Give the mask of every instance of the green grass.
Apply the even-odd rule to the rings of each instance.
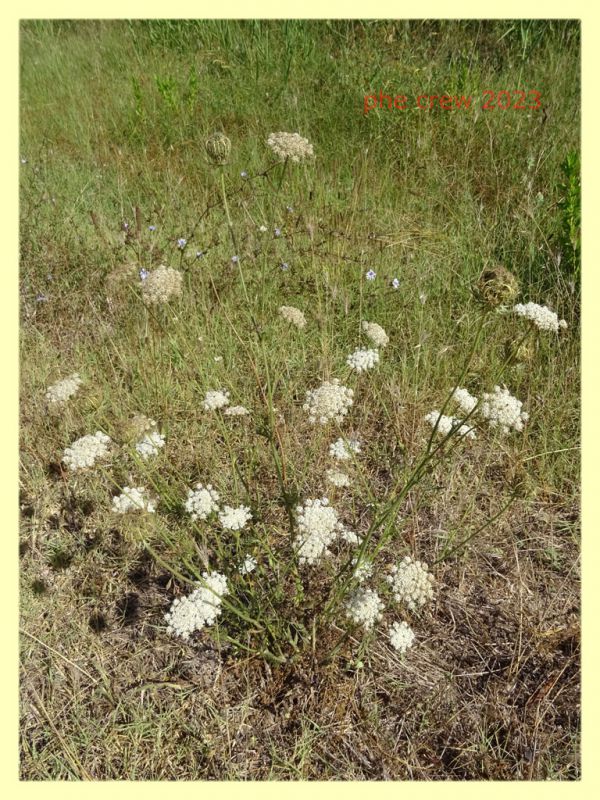
[[[22,535],[22,777],[30,779],[574,779],[578,774],[579,242],[579,28],[576,22],[349,22],[256,21],[32,22],[22,24],[21,71],[21,355]],[[437,599],[418,616],[405,615],[417,634],[417,645],[400,658],[384,640],[347,627],[341,608],[323,619],[340,560],[308,572],[296,568],[289,514],[297,502],[327,493],[347,524],[381,545],[378,567],[410,554],[433,565]],[[416,484],[399,496],[428,446],[424,414],[441,406],[468,364],[461,383],[479,397],[501,379],[531,415],[524,432],[502,440],[481,429],[477,441],[441,451]],[[506,350],[527,330],[510,315],[487,314],[479,344],[468,361],[482,315],[471,290],[483,268],[501,263],[518,276],[522,300],[547,304],[569,323],[560,337],[534,336],[532,362],[506,365]],[[100,429],[124,444],[127,420],[140,412],[157,420],[168,444],[155,460],[141,463],[122,453],[108,467],[79,478],[60,467],[62,452],[75,438]],[[186,644],[166,636],[163,614],[208,566],[233,572],[229,602],[255,621],[250,625],[226,607],[218,625]],[[225,536],[209,523],[191,525],[183,507],[188,488],[199,481],[215,485],[225,503],[251,506],[254,524],[236,536]],[[306,391],[336,376],[355,390],[355,403],[342,429],[309,427],[302,405]],[[381,90],[389,94],[471,94],[475,101],[470,111],[363,111],[363,97]],[[137,271],[167,264],[183,272],[182,298],[149,312],[141,301]],[[325,488],[329,443],[341,433],[363,440],[351,491]],[[366,341],[360,327],[364,319],[382,324],[391,339],[376,370],[357,377],[344,365],[347,354]],[[265,139],[277,130],[298,131],[315,145],[314,163],[276,165]],[[127,518],[111,514],[111,497],[123,486],[145,485],[161,500],[157,515]],[[483,90],[539,90],[544,111],[480,110]],[[204,141],[216,129],[232,140],[231,159],[222,170],[235,246],[223,207],[220,174],[205,156]],[[47,414],[44,397],[47,386],[77,370],[85,385],[61,414]],[[204,392],[222,388],[253,413],[247,420],[203,412]],[[277,315],[281,304],[301,307],[309,323],[299,332]],[[258,556],[259,568],[245,579],[234,568],[248,551]]]

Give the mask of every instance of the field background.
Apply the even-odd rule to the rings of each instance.
[[[577,22],[494,22],[25,22],[21,34],[21,514],[22,778],[39,779],[575,779],[579,774],[579,286],[575,205],[579,140],[579,28]],[[549,304],[570,326],[563,337],[541,337],[531,363],[513,365],[503,379],[532,415],[524,433],[490,448],[483,437],[434,470],[406,500],[392,557],[410,554],[435,565],[436,599],[415,625],[419,643],[401,659],[381,640],[358,658],[356,641],[319,670],[309,658],[277,667],[214,643],[207,631],[189,645],[166,636],[162,615],[187,586],[147,553],[140,540],[148,537],[171,564],[191,540],[175,502],[195,480],[212,480],[229,497],[269,509],[255,532],[277,546],[282,516],[260,415],[227,430],[207,419],[200,405],[206,389],[226,387],[236,402],[260,410],[260,396],[244,350],[257,323],[273,400],[281,414],[291,483],[300,497],[322,496],[330,434],[309,429],[301,407],[306,389],[346,371],[344,357],[359,344],[361,319],[383,324],[391,339],[377,371],[360,379],[361,400],[352,411],[351,428],[364,441],[367,490],[378,498],[418,455],[427,439],[422,416],[440,405],[458,377],[474,335],[476,316],[471,288],[485,265],[504,264],[520,278],[522,300]],[[160,487],[173,546],[165,547],[161,531],[141,532],[110,514],[110,493],[134,478],[126,470],[77,482],[59,466],[62,452],[76,437],[101,429],[115,436],[134,412],[158,419],[168,442],[147,479]],[[489,391],[519,328],[511,318],[493,318],[465,378],[472,391]],[[165,263],[183,270],[183,299],[152,319],[145,313],[131,274]],[[381,89],[389,94],[472,94],[473,111],[363,111],[363,96]],[[225,178],[240,252],[234,254],[214,172],[204,153],[204,140],[215,130],[224,130],[233,143]],[[289,165],[283,180],[265,143],[270,132],[298,131],[315,145],[315,164]],[[477,110],[484,89],[541,91],[543,111]],[[43,396],[48,385],[77,370],[86,384],[62,416],[47,415]],[[304,309],[310,325],[293,335],[276,314],[282,303]],[[449,558],[448,550],[493,515],[516,490],[518,498],[502,516]],[[351,499],[354,516],[370,516],[367,497]],[[247,288],[243,292],[232,255],[239,255]]]

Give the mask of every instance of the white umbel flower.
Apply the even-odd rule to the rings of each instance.
[[[306,326],[306,319],[304,313],[297,308],[290,306],[280,306],[279,312],[283,319],[296,326],[297,328],[302,329]]]
[[[364,558],[359,562],[358,557],[354,557],[351,562],[354,569],[354,577],[361,583],[368,578],[372,576],[373,570],[373,564],[368,560]]]
[[[223,509],[219,514],[219,519],[223,528],[230,530],[242,530],[245,526],[252,518],[252,516],[249,508],[243,505],[235,508],[225,505]]]
[[[436,409],[426,415],[424,418],[434,429],[437,423],[436,433],[442,436],[446,436],[455,429],[459,435],[469,439],[476,439],[476,434],[473,428],[466,424],[460,424],[460,419],[451,417],[441,414]]]
[[[239,406],[230,406],[226,408],[224,412],[223,412],[225,416],[245,416],[249,415],[249,411],[246,407],[237,405]]]
[[[518,315],[532,322],[540,330],[558,333],[560,328],[566,328],[567,324],[565,320],[559,320],[558,315],[547,307],[531,302],[524,304],[517,304],[513,307],[513,311]]]
[[[374,625],[382,616],[382,612],[384,609],[384,604],[375,590],[359,587],[349,598],[346,605],[346,614],[354,623],[362,625],[369,631]]]
[[[156,430],[145,435],[144,438],[135,445],[135,449],[140,455],[145,460],[152,456],[157,455],[159,451],[165,444],[165,438]]]
[[[357,349],[347,357],[346,362],[350,368],[359,373],[366,371],[371,369],[379,363],[379,352],[374,349]]]
[[[230,400],[229,399],[230,393],[225,390],[217,390],[215,391],[207,391],[203,403],[204,410],[208,411],[221,409],[229,405]]]
[[[314,156],[312,144],[298,133],[278,132],[274,132],[268,137],[267,144],[278,157],[283,160],[287,159],[297,163]]]
[[[142,487],[124,487],[123,492],[118,496],[113,497],[113,511],[120,514],[124,514],[131,511],[146,511],[154,514],[156,507],[155,501],[145,497],[146,490]]]
[[[406,622],[402,621],[400,622],[394,622],[389,629],[389,637],[392,647],[403,654],[406,650],[412,646],[415,638],[415,633]]]
[[[522,410],[523,403],[509,393],[508,388],[495,386],[493,393],[484,393],[481,407],[481,415],[487,419],[491,428],[499,428],[503,434],[507,434],[512,430],[521,432],[530,415]]]
[[[362,323],[362,329],[367,337],[368,337],[377,348],[384,348],[389,342],[389,338],[385,330],[381,326],[376,323],[364,321]]]
[[[339,470],[335,469],[328,469],[326,474],[327,480],[335,486],[341,488],[350,486],[351,482],[350,477],[345,473]]]
[[[156,305],[167,302],[174,297],[181,295],[183,274],[175,269],[162,265],[149,273],[144,280],[142,286],[142,294],[143,300],[146,305]]]
[[[465,414],[469,414],[476,408],[478,401],[476,397],[472,395],[464,388],[458,387],[453,394],[453,398],[459,407]]]
[[[308,412],[310,423],[326,424],[333,420],[341,424],[353,402],[353,390],[341,385],[339,380],[334,378],[332,382],[325,382],[316,389],[307,391],[305,404],[303,406],[303,410]]]
[[[70,447],[66,448],[63,455],[63,461],[71,471],[75,471],[94,466],[97,460],[101,459],[108,455],[108,447],[111,441],[110,437],[99,431],[95,432],[97,433],[84,436],[72,443]]]
[[[361,451],[360,442],[355,439],[351,439],[345,440],[342,436],[330,445],[329,450],[330,455],[337,460],[342,461],[346,461],[351,459],[353,453],[358,455]]]
[[[309,499],[296,508],[296,518],[298,533],[294,541],[300,564],[314,565],[321,557],[330,555],[328,548],[343,530],[343,526],[340,522],[336,510],[330,506],[328,498],[324,497],[320,499]]]
[[[73,374],[62,380],[50,386],[45,395],[47,403],[52,406],[61,405],[67,401],[71,397],[77,393],[82,383],[82,379],[78,373]]]
[[[204,520],[219,509],[219,495],[209,483],[206,487],[201,483],[198,483],[195,488],[189,490],[185,506],[186,511],[191,515],[192,520]]]
[[[179,636],[187,641],[192,633],[206,626],[212,625],[221,613],[221,607],[222,597],[228,593],[227,581],[226,576],[214,571],[209,574],[205,572],[202,576],[205,584],[192,592],[189,596],[174,600],[169,611],[165,616],[168,633]]]
[[[396,601],[405,603],[410,610],[415,610],[423,605],[433,597],[433,576],[428,572],[428,568],[425,563],[413,560],[410,556],[406,556],[399,564],[393,567],[387,579],[391,585],[393,594]]]
[[[239,574],[244,575],[251,573],[256,569],[257,563],[256,558],[250,555],[246,555],[245,559],[243,563],[239,568]]]

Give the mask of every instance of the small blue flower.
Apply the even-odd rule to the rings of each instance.
[[[149,227],[148,225],[148,230],[153,232],[154,231],[156,230],[156,226],[154,225],[150,225]]]
[[[292,206],[287,206],[286,211],[291,214],[292,212],[293,214],[294,210]]]
[[[145,269],[141,269],[139,272],[139,276],[142,281],[146,280],[149,274],[149,271]]]
[[[246,179],[248,178],[248,173],[246,171],[242,171],[240,174],[241,178]]]
[[[280,237],[281,235],[281,231],[279,228],[275,228],[274,233],[275,237]]]
[[[231,258],[232,263],[238,263],[239,261],[239,256],[235,255]]]
[[[394,289],[398,289],[400,286],[400,282],[398,278],[394,278],[392,281],[392,286]]]
[[[289,270],[289,264],[285,262],[282,262],[280,266],[281,270],[285,271]]]
[[[123,230],[127,231],[129,228],[129,224],[127,222],[123,222],[122,226]]]
[[[187,240],[185,238],[181,238],[177,240],[177,245],[179,249],[183,250],[185,247],[187,243]]]
[[[48,297],[44,294],[41,293],[36,296],[36,302],[46,302],[48,298],[46,298]]]
[[[374,270],[369,270],[366,274],[366,279],[370,281],[373,281],[376,277],[376,272],[372,271]]]

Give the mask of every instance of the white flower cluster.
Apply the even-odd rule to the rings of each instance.
[[[241,530],[244,528],[248,521],[252,519],[252,516],[249,508],[243,505],[235,508],[225,505],[223,509],[219,514],[219,520],[223,528],[230,530]]]
[[[142,487],[124,487],[123,492],[118,496],[113,497],[113,511],[120,514],[124,514],[130,511],[146,511],[154,514],[156,507],[155,501],[145,497],[145,489]]]
[[[202,576],[206,585],[194,590],[189,596],[174,600],[170,610],[165,616],[168,633],[182,637],[186,641],[192,633],[214,623],[221,612],[222,597],[228,593],[227,580],[223,574],[214,571],[209,574],[205,572]]]
[[[346,362],[349,367],[359,373],[369,370],[379,363],[379,352],[374,349],[357,349],[347,357]]]
[[[460,419],[441,414],[436,410],[428,413],[424,418],[434,429],[437,423],[436,433],[446,437],[452,430],[456,429],[458,434],[470,439],[475,439],[476,435],[474,429],[466,424],[460,424]]]
[[[297,549],[300,563],[311,565],[315,563],[324,555],[329,555],[328,547],[344,529],[334,508],[330,506],[328,498],[324,497],[320,499],[307,499],[304,504],[297,507],[296,512],[296,519],[298,531],[294,544]]]
[[[162,265],[155,270],[148,273],[142,284],[142,294],[143,300],[146,305],[155,305],[167,302],[173,297],[181,295],[182,287],[182,273],[175,269]]]
[[[425,604],[433,596],[433,576],[428,572],[428,568],[425,563],[413,560],[410,556],[406,556],[400,563],[392,568],[392,573],[387,579],[391,585],[394,597],[397,602],[404,602],[411,611]]]
[[[381,326],[376,323],[364,321],[362,323],[362,329],[367,337],[371,340],[376,347],[384,348],[389,342],[389,338],[385,330]]]
[[[305,404],[303,406],[303,410],[308,412],[310,422],[324,424],[334,420],[341,424],[344,417],[353,403],[353,390],[340,384],[339,378],[330,382],[324,382],[319,388],[307,391]]]
[[[243,563],[238,570],[241,575],[245,575],[251,573],[256,569],[257,563],[256,558],[250,555],[246,555],[245,559]]]
[[[345,473],[339,470],[335,469],[327,469],[327,480],[335,486],[341,488],[350,486],[351,482],[350,477]]]
[[[346,604],[346,610],[347,616],[357,624],[363,625],[369,631],[380,618],[381,620],[384,605],[378,594],[373,590],[360,587],[350,596]]]
[[[410,628],[406,622],[402,621],[400,622],[394,622],[389,629],[389,637],[391,645],[398,651],[403,654],[407,649],[411,647],[414,641],[415,637],[414,631]]]
[[[99,431],[95,432],[97,433],[84,436],[72,443],[70,447],[66,448],[63,455],[63,461],[69,469],[74,471],[93,466],[96,461],[104,457],[108,454],[108,446],[111,441],[110,437]]]
[[[313,146],[308,140],[297,133],[279,132],[271,133],[267,140],[267,144],[280,159],[289,159],[294,162],[299,162],[305,159],[313,157]]]
[[[517,304],[513,307],[513,311],[518,315],[531,321],[535,326],[541,330],[558,333],[560,328],[566,328],[567,324],[565,320],[559,320],[558,315],[547,307],[531,302],[524,304]]]
[[[459,407],[465,414],[469,414],[476,408],[478,401],[476,397],[472,395],[464,388],[458,387],[453,394],[453,398]]]
[[[330,445],[329,450],[330,455],[336,459],[342,461],[350,460],[352,456],[352,453],[357,454],[361,452],[360,442],[355,439],[344,440],[344,438],[340,437],[335,442]]]
[[[165,438],[156,430],[145,435],[143,439],[135,444],[135,449],[143,459],[147,459],[151,456],[157,455],[159,451],[165,444]]]
[[[492,428],[499,428],[503,434],[508,434],[512,429],[520,433],[530,416],[522,410],[523,403],[509,393],[508,388],[501,388],[495,385],[493,393],[484,393],[481,408],[481,413],[488,421]]]
[[[223,413],[226,416],[245,416],[249,415],[249,411],[246,407],[242,406],[228,406]]]
[[[219,495],[209,483],[205,488],[202,483],[198,483],[195,488],[188,491],[188,496],[185,505],[185,509],[191,516],[192,520],[204,520],[213,513],[219,510]]]
[[[358,557],[353,558],[351,563],[354,568],[354,576],[360,583],[372,576],[373,570],[373,566],[371,562],[365,559],[358,561]]]
[[[221,409],[229,405],[230,400],[229,399],[230,393],[225,390],[217,390],[215,391],[207,391],[203,403],[204,410],[208,411]]]
[[[65,403],[69,398],[77,393],[82,382],[81,376],[77,373],[73,374],[49,387],[45,396],[47,402],[51,405],[59,405]]]
[[[279,311],[280,315],[286,320],[300,329],[303,329],[306,325],[306,319],[304,313],[297,308],[290,306],[280,306]]]

